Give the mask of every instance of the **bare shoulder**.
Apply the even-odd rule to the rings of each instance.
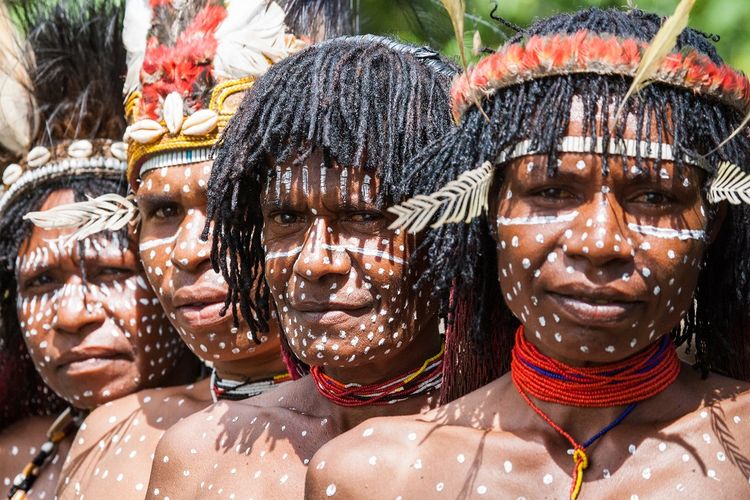
[[[54,420],[54,417],[29,417],[16,422],[4,429],[0,436],[0,480],[2,480],[3,488],[7,489],[16,475],[20,472],[27,463],[31,461],[39,450],[39,446],[46,440],[46,432]]]
[[[478,431],[458,425],[443,415],[414,416],[384,417],[371,419],[325,444],[313,457],[307,472],[305,490],[307,499],[322,499],[334,496],[344,498],[396,498],[407,494],[408,477],[428,465],[429,460],[439,456],[446,456],[457,440],[473,441],[472,436]]]
[[[141,391],[101,406],[92,412],[82,424],[66,459],[57,493],[63,498],[79,489],[94,497],[104,497],[115,482],[121,490],[121,498],[142,498],[147,485],[157,444],[166,430],[190,415],[204,408],[209,402],[208,387],[193,386],[179,386]]]
[[[9,490],[13,480],[34,457],[39,451],[41,446],[46,440],[46,432],[54,421],[54,417],[31,417],[15,423],[4,430],[0,437],[0,479],[4,491]],[[64,458],[67,454],[72,440],[70,436],[61,442],[40,473],[29,494],[29,498],[52,498],[59,478]]]

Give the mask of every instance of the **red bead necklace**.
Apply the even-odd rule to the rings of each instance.
[[[625,419],[639,402],[657,395],[673,383],[679,374],[680,366],[674,345],[667,336],[638,354],[620,362],[598,367],[571,367],[544,355],[525,338],[523,325],[516,331],[516,339],[512,353],[511,376],[515,386],[522,397],[535,412],[570,443],[573,449],[574,468],[570,496],[571,500],[575,500],[580,492],[583,480],[583,472],[588,466],[587,448]],[[581,445],[568,433],[552,420],[530,399],[529,394],[541,400],[563,405],[582,407],[612,407],[628,405],[620,415]]]
[[[395,403],[417,395],[425,394],[439,388],[442,380],[442,365],[444,349],[442,347],[439,353],[425,361],[421,367],[414,371],[380,383],[365,385],[353,383],[345,384],[338,381],[325,374],[322,366],[312,366],[310,372],[320,394],[339,406],[350,407],[357,407],[369,405],[386,405]]]

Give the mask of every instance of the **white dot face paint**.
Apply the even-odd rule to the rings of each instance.
[[[304,166],[276,167],[276,177],[270,180],[261,205],[264,218],[263,238],[265,243],[266,278],[276,302],[281,324],[293,352],[306,363],[340,367],[360,366],[398,353],[411,343],[417,331],[419,315],[430,309],[427,294],[410,290],[416,276],[408,264],[411,241],[400,231],[388,230],[389,218],[383,207],[375,203],[380,180],[357,168],[321,167],[321,156],[316,152]],[[279,182],[278,173],[289,172],[286,182]]]
[[[544,156],[521,158],[505,166],[505,178],[498,195],[495,230],[498,242],[513,241],[511,245],[497,244],[499,268],[498,277],[506,303],[515,316],[527,324],[527,332],[531,341],[568,360],[611,362],[628,356],[664,335],[677,323],[690,304],[692,292],[696,284],[706,240],[706,218],[702,209],[698,172],[689,166],[685,173],[691,182],[684,183],[671,164],[661,165],[670,177],[659,176],[648,164],[635,175],[631,169],[622,169],[622,159],[610,159],[610,175],[601,175],[601,158],[589,155],[563,154],[555,176],[548,176]],[[530,161],[540,167],[529,170],[527,166]],[[515,194],[510,199],[504,195],[508,190]]]
[[[210,264],[211,236],[205,241],[200,238],[206,223],[207,184],[210,174],[210,161],[186,166],[169,167],[164,174],[153,170],[146,173],[136,195],[141,214],[140,240],[139,249],[149,281],[157,292],[160,301],[185,343],[198,357],[211,362],[221,369],[222,363],[267,356],[279,351],[277,321],[270,321],[271,333],[259,334],[260,346],[254,342],[248,325],[242,319],[239,328],[234,329],[231,309],[222,317],[228,287],[221,274],[214,272]],[[170,183],[183,188],[164,192],[163,188]],[[276,372],[284,370],[280,360]]]
[[[152,290],[142,276],[133,243],[122,233],[111,235],[96,235],[79,243],[68,242],[67,231],[34,229],[17,257],[17,311],[29,352],[44,381],[58,394],[79,408],[90,408],[164,381],[182,356],[184,347],[166,319]],[[70,190],[52,192],[40,209],[46,210],[58,205],[75,201]],[[85,282],[81,268],[85,269]]]

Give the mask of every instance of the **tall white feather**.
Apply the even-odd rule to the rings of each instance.
[[[726,200],[733,204],[745,203],[750,204],[750,176],[735,165],[728,162],[724,162],[719,166],[716,178],[711,183],[708,194],[708,199],[710,203],[717,203]]]
[[[17,154],[22,154],[30,148],[31,137],[36,126],[34,98],[29,91],[30,81],[27,71],[27,66],[30,55],[24,53],[26,47],[10,19],[6,5],[3,2],[0,6],[0,145]]]
[[[418,195],[399,205],[387,208],[389,212],[397,215],[397,219],[390,225],[390,229],[402,228],[412,234],[419,232],[427,226],[439,210],[443,211],[441,216],[431,227],[436,228],[448,223],[469,222],[488,209],[489,190],[492,182],[493,174],[493,169],[490,162],[485,162],[479,168],[463,173],[456,179],[451,181],[438,191],[430,195]]]
[[[116,231],[124,227],[128,222],[137,220],[138,214],[137,208],[130,198],[123,197],[117,194],[111,193],[81,202],[60,205],[44,211],[30,212],[24,216],[24,220],[31,220],[36,226],[47,229],[76,229],[73,233],[67,237],[67,241],[76,241],[106,230]]]
[[[269,69],[270,65],[287,56],[289,52],[285,45],[285,12],[276,2],[265,0],[232,0],[227,2],[227,17],[218,28],[216,32],[217,46],[213,69],[216,77],[230,79],[252,76],[257,77],[262,75]]]
[[[127,95],[138,87],[139,83],[139,75],[144,60],[147,42],[147,38],[153,15],[148,0],[127,0],[125,8],[123,31],[123,39],[124,45],[127,51],[127,66],[128,70],[124,87],[124,94]]]

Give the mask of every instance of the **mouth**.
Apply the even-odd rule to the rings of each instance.
[[[631,320],[642,306],[643,302],[626,300],[622,298],[581,295],[572,295],[549,292],[549,297],[557,304],[562,316],[566,316],[575,323],[582,324],[586,326],[599,325],[609,325],[616,324]]]
[[[294,310],[299,318],[303,321],[309,324],[316,324],[324,326],[340,325],[360,318],[372,311],[372,304],[353,304],[322,302],[304,302],[297,304],[290,304],[290,308]]]
[[[178,320],[182,323],[195,328],[213,326],[226,321],[231,320],[231,312],[222,316],[221,313],[224,307],[226,296],[226,290],[219,290],[212,288],[190,287],[188,288],[182,288],[175,293],[173,303]]]
[[[69,376],[85,376],[93,373],[111,369],[114,363],[129,363],[133,361],[132,356],[120,352],[108,350],[96,350],[94,351],[70,351],[64,354],[58,362],[57,370]]]

